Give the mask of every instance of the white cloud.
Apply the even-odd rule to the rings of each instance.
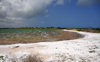
[[[2,26],[3,28],[3,25],[10,25],[8,23],[9,21],[11,26],[11,24],[14,25],[14,24],[17,25],[18,23],[16,22],[24,22],[21,20],[25,19],[28,19],[33,17],[36,16],[43,14],[43,16],[45,12],[46,14],[47,10],[46,8],[54,1],[57,1],[55,0],[0,0],[0,27],[2,23],[3,24]],[[22,19],[19,21],[17,20]]]
[[[56,5],[64,5],[64,0],[57,0]]]
[[[39,13],[41,13],[41,11],[43,11],[46,7],[47,6],[53,1],[51,0],[2,0],[0,5],[1,7],[1,8],[0,13],[2,9],[2,11],[6,11],[6,15],[9,17],[29,17],[34,16]]]
[[[47,7],[54,2],[55,2],[56,5],[63,5],[64,3],[64,1],[70,1],[71,3],[71,0],[0,0],[0,27],[11,26],[21,25],[24,24],[24,20],[26,19],[30,19],[31,18],[39,15],[43,15],[47,13],[48,12]],[[79,5],[89,5],[94,3],[98,3],[99,2],[100,4],[100,0],[77,0]]]
[[[100,0],[78,0],[78,4],[81,5],[90,5],[100,3]]]

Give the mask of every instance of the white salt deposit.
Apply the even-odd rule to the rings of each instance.
[[[66,31],[75,32],[79,33],[83,35],[85,35],[85,37],[83,38],[71,40],[58,41],[50,42],[46,42],[34,43],[24,44],[20,44],[4,45],[0,45],[0,62],[24,62],[23,58],[24,59],[27,58],[29,56],[35,56],[42,60],[44,62],[100,62],[100,33],[95,33],[81,32],[69,30],[63,30]]]

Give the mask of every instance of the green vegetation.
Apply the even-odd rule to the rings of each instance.
[[[4,60],[4,56],[0,56],[0,59],[3,60]]]
[[[17,28],[0,28],[3,29],[67,29],[63,27],[19,27]]]
[[[65,29],[67,28],[57,27],[21,27],[19,28],[17,29]]]
[[[79,28],[75,30],[79,31],[83,31],[96,33],[100,33],[100,28]]]
[[[89,30],[96,30],[100,31],[100,28],[77,28],[78,31]]]

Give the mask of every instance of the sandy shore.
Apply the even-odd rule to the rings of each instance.
[[[46,42],[34,43],[24,44],[20,44],[4,45],[0,45],[0,62],[27,62],[29,60],[31,62],[36,62],[34,61],[43,62],[100,62],[100,33],[96,33],[82,32],[77,31],[65,30],[66,31],[79,33],[85,36],[84,37],[84,38],[77,39],[71,40],[56,41],[50,42]]]

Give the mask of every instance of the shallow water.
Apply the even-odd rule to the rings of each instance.
[[[60,33],[56,30],[54,29],[0,29],[0,39],[4,39],[8,38],[6,39],[11,38],[33,38],[42,36],[45,37],[53,35],[56,35]]]
[[[55,29],[0,29],[0,44],[8,44],[23,43],[31,43],[38,42],[51,41],[66,40],[74,39],[82,37],[81,35],[77,33],[69,32],[61,30]]]
[[[0,33],[22,33],[26,32],[24,33],[29,32],[38,32],[39,31],[44,32],[58,30],[56,29],[0,29]]]

